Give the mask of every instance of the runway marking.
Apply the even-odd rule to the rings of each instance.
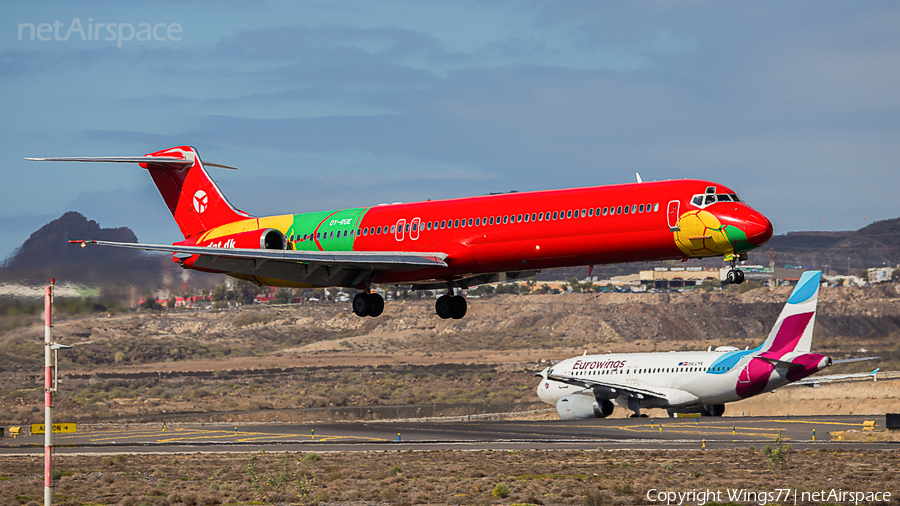
[[[378,442],[388,442],[388,438],[342,435],[315,434],[315,438],[309,433],[273,433],[250,431],[239,431],[236,434],[233,430],[221,429],[181,428],[171,428],[166,430],[126,429],[115,431],[105,431],[101,434],[93,435],[89,433],[74,434],[70,436],[56,437],[56,444],[65,444],[69,441],[80,440],[85,440],[89,443],[116,443],[121,442],[126,444],[133,441],[156,443],[219,441],[224,443],[231,442],[249,442],[283,440],[288,439],[321,442],[369,441]]]

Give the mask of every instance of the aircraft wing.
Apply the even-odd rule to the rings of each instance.
[[[653,390],[610,382],[591,380],[567,376],[563,376],[548,374],[547,378],[557,381],[588,389],[598,390],[610,394],[611,398],[624,394],[641,399],[649,397],[671,400],[667,394],[659,390]]]
[[[89,244],[151,251],[170,252],[182,261],[197,255],[191,267],[196,267],[260,278],[271,278],[315,285],[355,287],[378,272],[391,271],[408,271],[426,268],[447,267],[446,254],[438,252],[363,251],[316,251],[202,247],[192,246],[166,245],[86,240],[69,242],[79,243],[84,247]]]

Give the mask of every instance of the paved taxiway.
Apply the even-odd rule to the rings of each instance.
[[[799,417],[697,418],[513,421],[467,421],[463,419],[445,419],[437,421],[415,421],[230,425],[207,424],[176,424],[163,430],[162,425],[145,424],[116,426],[83,425],[76,434],[57,434],[56,453],[234,452],[254,451],[262,448],[268,451],[336,451],[472,449],[699,449],[705,444],[708,449],[770,445],[781,428],[786,442],[797,448],[899,448],[896,443],[831,441],[829,432],[862,428],[864,420],[874,420],[882,428],[885,416],[822,416],[818,417]],[[43,452],[43,435],[0,440],[0,454],[34,454]]]

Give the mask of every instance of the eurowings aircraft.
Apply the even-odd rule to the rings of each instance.
[[[564,360],[537,373],[542,379],[536,391],[542,401],[554,405],[562,419],[603,418],[612,414],[615,406],[626,407],[639,417],[641,408],[666,408],[670,412],[701,413],[708,416],[722,416],[726,403],[754,396],[803,379],[833,364],[879,358],[875,357],[834,360],[826,355],[810,352],[821,276],[821,271],[808,271],[802,275],[766,340],[758,348],[741,350],[734,347],[722,347],[706,352],[668,352],[586,355]]]
[[[182,145],[139,157],[102,157],[32,158],[28,160],[137,163],[149,172],[185,238],[171,245],[82,240],[72,242],[167,252],[184,268],[223,274],[262,285],[300,288],[345,287],[360,290],[351,303],[358,316],[379,316],[384,309],[384,299],[372,290],[372,284],[409,284],[415,289],[447,289],[449,293],[436,299],[435,310],[441,318],[463,318],[467,300],[453,291],[479,284],[530,277],[543,268],[722,256],[733,265],[727,280],[740,284],[745,276],[734,264],[773,236],[769,219],[743,202],[731,188],[713,182],[687,179],[629,184],[489,195],[445,200],[390,204],[257,218],[232,206],[209,176],[204,166],[232,168],[202,161],[195,148]]]

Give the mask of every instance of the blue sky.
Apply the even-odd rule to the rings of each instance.
[[[196,146],[205,160],[238,166],[239,172],[211,169],[231,202],[254,215],[275,214],[479,194],[628,182],[638,170],[645,180],[691,177],[723,182],[772,219],[777,234],[798,230],[847,230],[899,215],[896,194],[900,153],[900,6],[895,2],[736,2],[454,1],[164,2],[4,2],[0,7],[0,163],[4,179],[0,209],[0,258],[5,258],[38,227],[72,209],[107,227],[131,226],[141,242],[171,242],[181,239],[177,228],[145,171],[130,166],[24,162],[24,156],[137,155],[184,143]],[[102,22],[98,40],[82,40],[75,18],[83,31]],[[156,29],[139,35],[142,23]]]

